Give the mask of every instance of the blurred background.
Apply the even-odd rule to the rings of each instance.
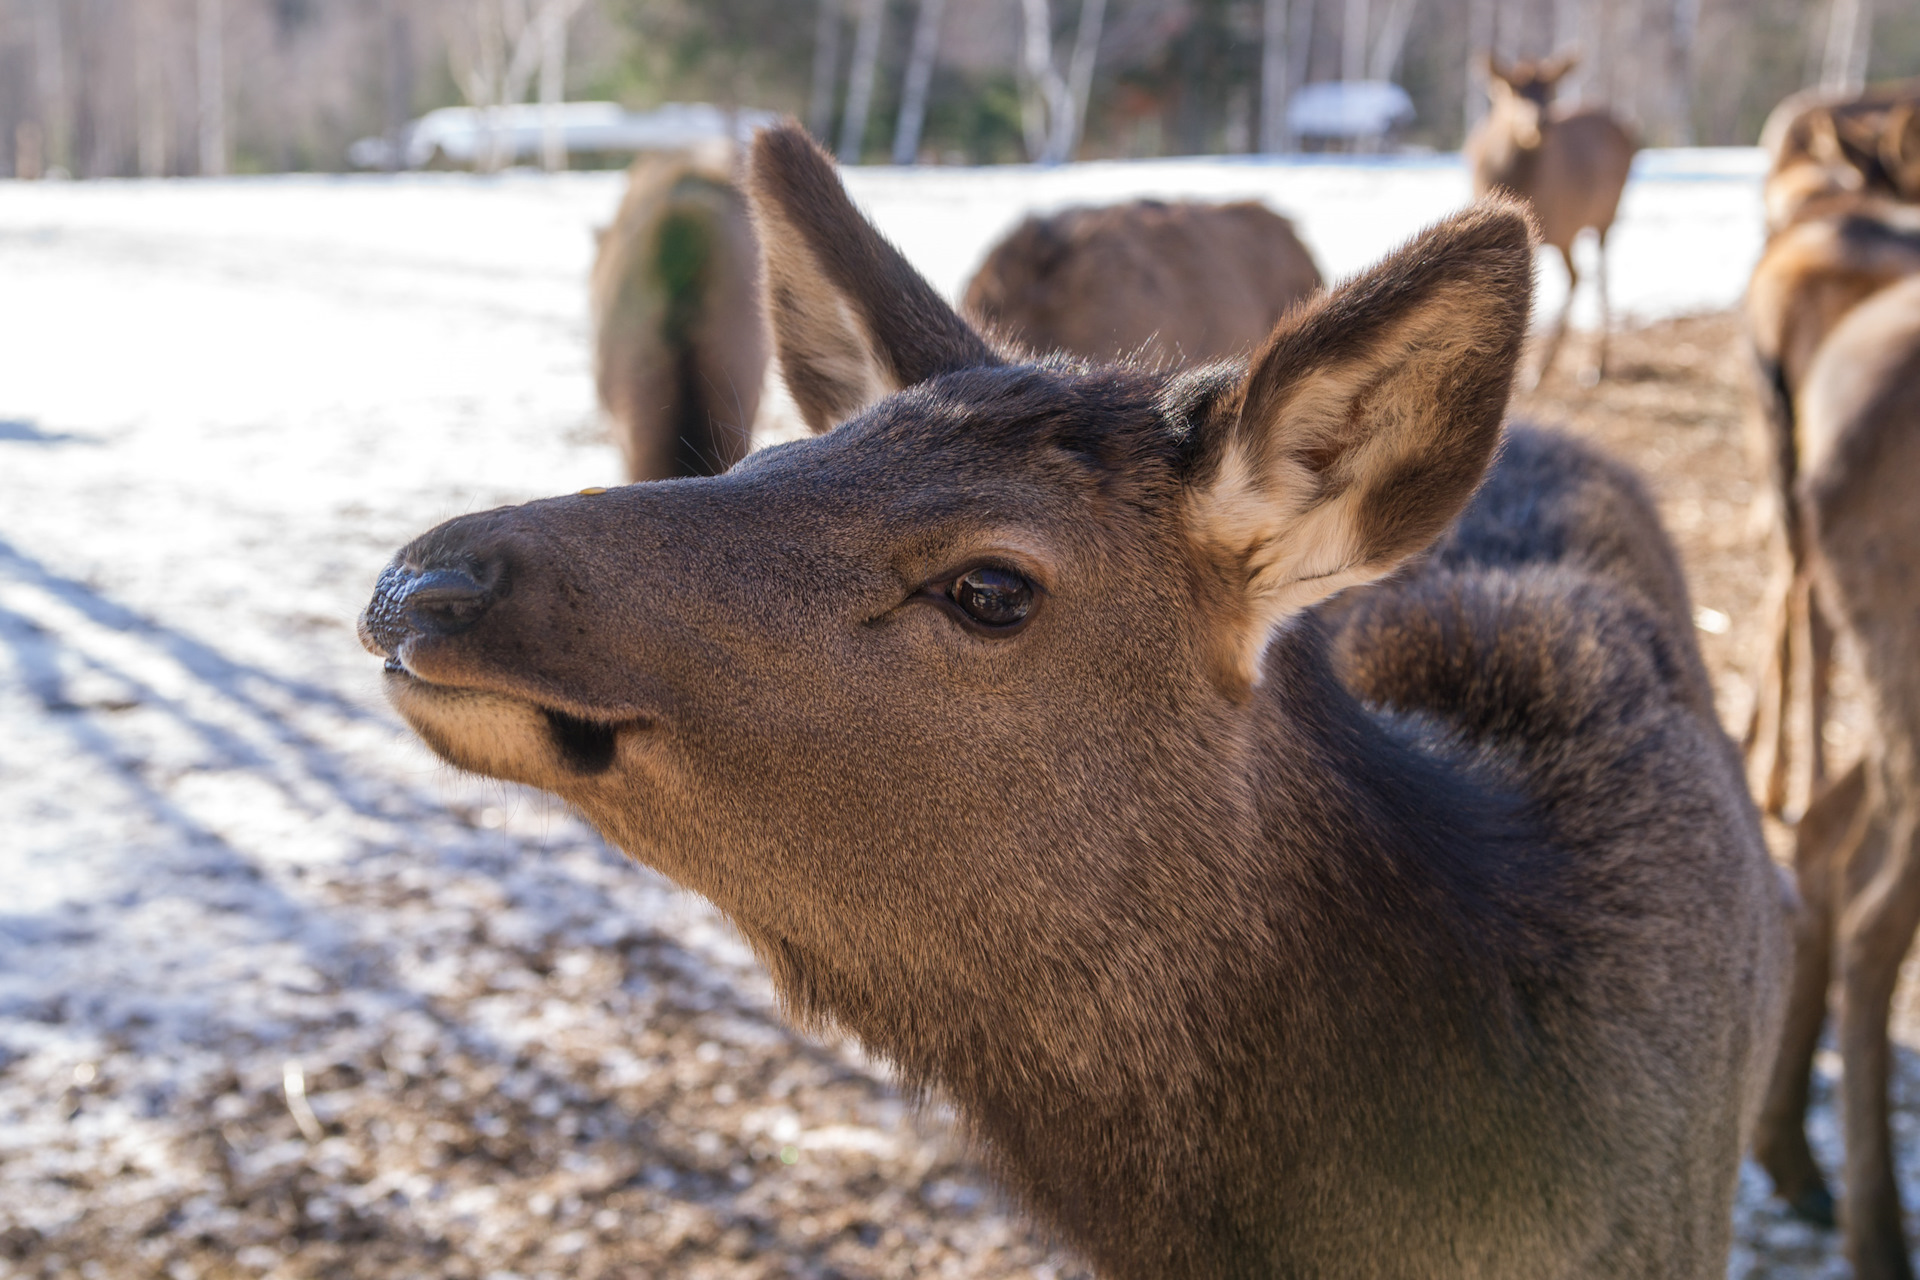
[[[1307,85],[1383,81],[1403,88],[1410,108],[1393,132],[1399,145],[1455,149],[1486,102],[1478,53],[1491,48],[1507,59],[1577,46],[1585,55],[1559,97],[1607,103],[1652,146],[1751,144],[1772,104],[1806,84],[1840,88],[1920,70],[1920,9],[1865,0],[281,0],[0,0],[0,171],[85,178],[333,170],[405,160],[355,141],[403,138],[409,122],[438,107],[493,109],[524,102],[600,101],[639,111],[682,100],[799,115],[847,161],[968,163],[1260,152],[1326,144],[1288,129],[1286,106]]]

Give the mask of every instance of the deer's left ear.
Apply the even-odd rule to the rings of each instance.
[[[1562,52],[1548,59],[1541,67],[1538,74],[1541,79],[1549,83],[1556,83],[1571,71],[1579,62],[1579,51],[1570,49]]]
[[[1188,495],[1189,527],[1196,549],[1244,599],[1243,624],[1225,641],[1222,666],[1252,683],[1270,631],[1287,617],[1339,589],[1378,577],[1427,546],[1470,500],[1493,453],[1529,316],[1534,236],[1523,205],[1490,200],[1424,233],[1368,272],[1288,316],[1258,352],[1237,391],[1205,417]]]
[[[757,134],[751,152],[750,190],[765,266],[765,287],[782,373],[811,430],[822,433],[882,397],[942,373],[1000,363],[988,346],[851,204],[833,163],[799,125],[790,121]]]

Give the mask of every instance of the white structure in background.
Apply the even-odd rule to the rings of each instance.
[[[1320,82],[1304,87],[1292,95],[1287,109],[1287,126],[1290,136],[1302,141],[1343,144],[1355,150],[1376,150],[1393,132],[1415,120],[1414,104],[1405,90],[1391,82],[1376,80]]]
[[[402,138],[370,137],[357,140],[348,150],[349,161],[359,168],[423,168],[435,162],[476,168],[488,154],[500,156],[508,163],[539,159],[552,131],[567,154],[637,152],[683,148],[724,138],[746,141],[756,129],[776,122],[777,113],[760,110],[729,110],[710,104],[667,104],[650,112],[630,112],[612,102],[574,102],[555,105],[523,104],[485,110],[454,106],[431,111],[406,127]]]

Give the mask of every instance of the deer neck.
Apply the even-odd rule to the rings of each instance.
[[[1247,1211],[1274,1230],[1288,1195],[1324,1204],[1328,1186],[1357,1176],[1351,1162],[1389,1152],[1414,1177],[1441,1153],[1406,1148],[1430,1117],[1489,1087],[1486,1061],[1525,1055],[1485,1030],[1511,1023],[1513,939],[1539,932],[1501,900],[1499,849],[1515,845],[1511,807],[1359,706],[1334,677],[1318,628],[1310,624],[1275,640],[1237,745],[1212,789],[1232,800],[1162,833],[1159,847],[1118,856],[1154,859],[1152,898],[1104,905],[1123,912],[1127,935],[1073,962],[1106,968],[1062,979],[1065,999],[1050,1000],[1043,981],[967,978],[972,988],[868,1013],[880,1020],[853,1029],[904,1067],[911,1086],[935,1086],[952,1096],[1006,1178],[1096,1260],[1153,1256],[1143,1275],[1214,1267],[1202,1255],[1238,1234],[1232,1223],[1197,1227],[1191,1240],[1148,1240],[1132,1232],[1206,1217],[1257,1185],[1263,1202]]]

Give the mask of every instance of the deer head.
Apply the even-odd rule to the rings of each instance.
[[[1229,939],[1247,907],[1231,890],[1236,855],[1261,841],[1246,758],[1258,700],[1289,685],[1261,662],[1270,636],[1326,594],[1385,573],[1427,545],[1473,493],[1493,449],[1529,310],[1530,227],[1516,205],[1490,202],[1453,218],[1284,320],[1250,362],[1173,372],[1003,359],[856,212],[824,155],[792,124],[756,140],[751,180],[780,362],[803,414],[829,434],[764,450],[720,477],[639,484],[465,516],[404,547],[385,571],[360,624],[394,704],[431,747],[456,766],[556,792],[632,855],[713,900],[740,926],[801,1016],[837,1019],[915,1075],[988,1090],[1039,1080],[1098,1081],[1180,997],[1151,988]]]
[[[1495,115],[1507,122],[1516,144],[1525,151],[1540,146],[1542,126],[1558,83],[1578,62],[1578,52],[1568,51],[1550,58],[1503,64],[1494,53],[1485,54],[1485,68]]]

